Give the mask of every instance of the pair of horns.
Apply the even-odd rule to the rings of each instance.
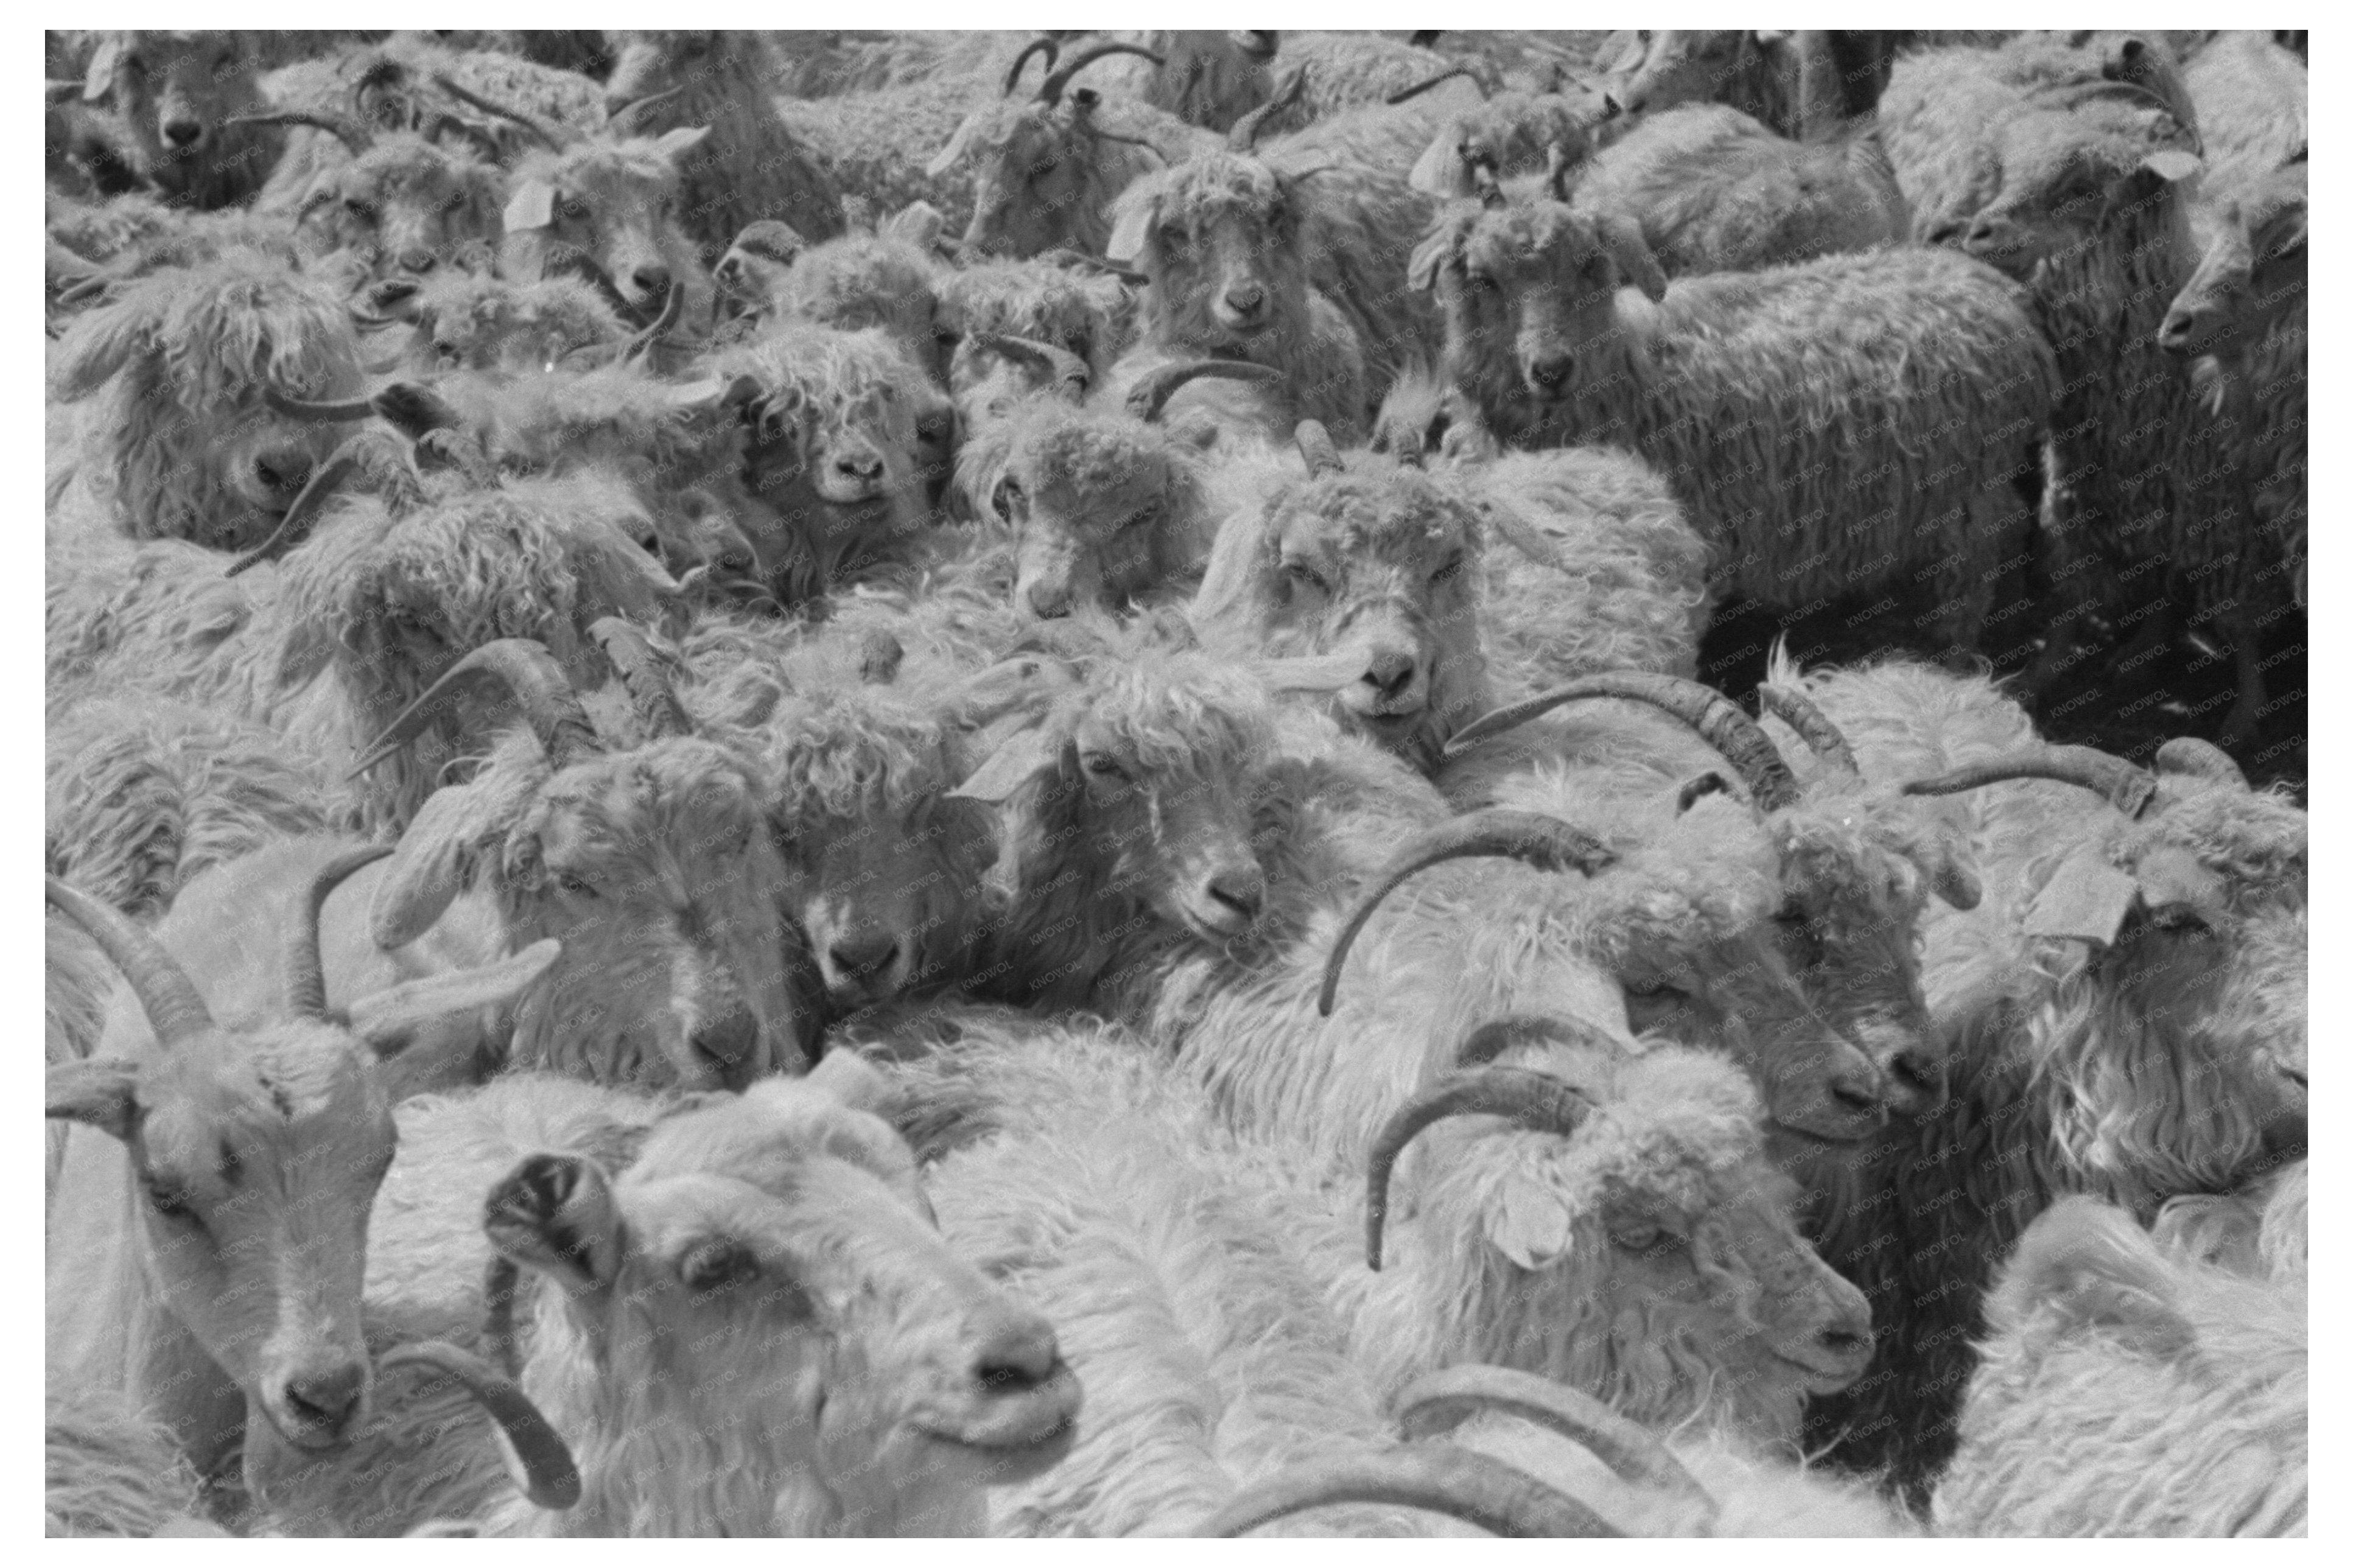
[[[1291,72],[1284,84],[1272,99],[1238,119],[1229,132],[1229,152],[1243,154],[1251,153],[1258,138],[1267,122],[1299,102],[1306,87],[1306,68],[1303,65]]]
[[[1499,1460],[1451,1443],[1433,1443],[1475,1415],[1493,1410],[1529,1422],[1578,1443],[1625,1483],[1665,1492],[1684,1505],[1692,1527],[1700,1534],[1713,1533],[1719,1506],[1656,1435],[1583,1392],[1521,1370],[1473,1363],[1447,1369],[1418,1378],[1398,1395],[1395,1419],[1409,1446],[1389,1452],[1298,1467],[1254,1486],[1230,1500],[1199,1533],[1229,1536],[1312,1508],[1343,1502],[1388,1503],[1432,1510],[1509,1537],[1620,1535],[1588,1505]]]
[[[396,717],[350,772],[353,778],[364,773],[410,744],[464,691],[488,685],[502,685],[516,700],[553,769],[560,771],[586,757],[602,753],[606,748],[568,677],[545,645],[533,639],[507,637],[485,644],[462,658]]]
[[[1685,722],[1736,767],[1758,807],[1768,812],[1784,809],[1797,803],[1800,795],[1794,776],[1765,732],[1727,697],[1697,682],[1650,672],[1617,671],[1580,679],[1522,701],[1493,710],[1456,734],[1447,749],[1447,759],[1451,760],[1480,742],[1516,727],[1567,702],[1596,698],[1615,698],[1644,702]]]
[[[1209,378],[1268,384],[1282,382],[1285,374],[1275,368],[1248,362],[1219,359],[1204,359],[1161,365],[1138,380],[1129,390],[1125,405],[1130,414],[1146,422],[1156,420],[1176,391],[1196,379]]]
[[[1157,67],[1166,63],[1162,56],[1140,46],[1117,42],[1098,43],[1081,51],[1069,61],[1060,64],[1060,43],[1050,37],[1040,37],[1023,47],[1007,74],[1003,92],[1009,97],[1015,89],[1024,68],[1033,55],[1044,54],[1048,73],[1041,82],[1035,101],[1050,106],[1058,104],[1077,72],[1102,58],[1123,52],[1149,59]]]
[[[568,128],[491,100],[461,86],[445,73],[436,72],[432,79],[438,88],[468,106],[518,126],[530,133],[553,152],[562,153],[581,138]]]
[[[1084,361],[1067,349],[1019,335],[976,331],[967,340],[976,347],[994,353],[1001,357],[1034,366],[1048,375],[1056,390],[1073,403],[1082,402],[1092,384],[1092,372]]]
[[[46,898],[90,935],[124,978],[147,1017],[160,1047],[168,1049],[213,1031],[216,1025],[194,982],[161,942],[117,910],[52,876],[45,879]],[[341,854],[314,875],[288,942],[287,1005],[294,1017],[330,1022],[318,925],[326,899],[349,875],[393,853],[392,846],[368,846]]]

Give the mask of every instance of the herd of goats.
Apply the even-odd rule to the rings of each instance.
[[[48,33],[46,39],[47,1524],[70,1535],[2301,1535],[2306,1531],[2306,811],[2232,758],[2282,699],[2264,671],[2305,619],[2306,36],[2300,33]],[[2232,671],[2228,707],[2132,757],[2050,738],[2052,681],[2152,658],[2193,638]],[[1699,641],[1728,605],[1917,605],[1907,641],[1840,666],[1771,648],[1754,699],[1702,682]],[[1996,679],[1990,639],[2026,610],[2034,650]]]

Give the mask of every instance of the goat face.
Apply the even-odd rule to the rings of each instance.
[[[2068,111],[2045,110],[2021,114],[2000,127],[2000,189],[1966,225],[1956,220],[1929,236],[1933,242],[1957,242],[1962,250],[2021,280],[2030,279],[2044,262],[2077,262],[2110,244],[2108,234],[2165,234],[2162,224],[2152,226],[2148,214],[2161,212],[2170,184],[2193,176],[2202,165],[2182,143],[2188,133],[2162,110],[2093,105]]]
[[[2158,338],[2162,349],[2179,355],[2232,354],[2257,342],[2274,323],[2303,307],[2308,291],[2306,181],[2300,166],[2272,176],[2252,200],[2231,204],[2192,278],[2168,310]]]
[[[1656,299],[1665,287],[1638,237],[1606,229],[1554,201],[1534,201],[1454,217],[1424,243],[1412,266],[1416,285],[1435,289],[1447,319],[1447,359],[1455,379],[1486,404],[1504,401],[1551,405],[1571,396],[1585,374],[1577,361],[1618,333],[1613,305],[1620,283],[1637,283]]]
[[[225,124],[231,117],[265,109],[251,48],[240,35],[230,32],[149,32],[111,35],[92,60],[88,86],[94,97],[111,91],[142,170],[165,195],[211,207],[261,187],[274,164],[280,139],[267,127]]]
[[[1730,101],[1736,83],[1755,66],[1751,34],[1735,30],[1689,31],[1661,30],[1647,35],[1640,58],[1628,70],[1616,96],[1629,112],[1655,111],[1686,102]]]
[[[348,254],[365,263],[370,278],[426,278],[445,263],[465,265],[469,270],[485,270],[497,239],[505,184],[501,172],[465,153],[442,149],[412,132],[382,135],[370,149],[349,162],[324,171],[303,205],[301,225],[318,255]]]
[[[579,1155],[534,1154],[491,1193],[486,1227],[500,1251],[552,1282],[524,1386],[575,1446],[585,1497],[562,1522],[584,1533],[934,1534],[978,1527],[976,1488],[1026,1479],[1059,1461],[1071,1443],[1081,1393],[1048,1324],[952,1254],[937,1235],[906,1143],[865,1105],[881,1092],[827,1092],[873,1071],[846,1056],[799,1082],[773,1081],[657,1127],[637,1163],[617,1181]],[[671,1458],[681,1443],[712,1447],[728,1460],[681,1473]]]
[[[1308,320],[1301,218],[1295,197],[1269,168],[1254,160],[1217,153],[1198,158],[1166,175],[1167,188],[1145,201],[1145,227],[1137,264],[1152,279],[1151,301],[1156,342],[1210,349],[1238,347],[1279,327],[1304,332]]]
[[[1088,233],[1092,182],[1087,164],[1093,144],[1082,114],[1074,116],[1072,108],[1033,103],[997,105],[977,111],[976,124],[958,135],[975,169],[974,211],[964,237],[968,251],[1025,259],[1056,247],[1074,243],[1092,253],[1106,238],[1098,217]]]
[[[517,1054],[530,1059],[585,1061],[599,1079],[667,1073],[690,1087],[736,1086],[794,1063],[798,1050],[777,894],[785,878],[752,777],[744,764],[711,742],[682,737],[580,761],[546,781],[506,838],[501,890],[511,931],[562,938],[565,956],[517,1018]]]
[[[1160,920],[1215,945],[1247,933],[1265,909],[1268,884],[1252,845],[1250,804],[1242,781],[1219,769],[1152,769],[1112,726],[1081,724],[1071,742],[1065,777],[1074,773],[1091,837],[1112,861],[1111,883],[1142,888],[1145,903]]]
[[[536,151],[517,163],[511,183],[513,194],[505,212],[501,274],[527,279],[578,271],[602,279],[638,326],[649,323],[663,311],[673,282],[685,285],[684,320],[708,320],[712,287],[697,248],[680,224],[681,159],[708,133],[702,127],[621,142],[586,140],[561,153]]]
[[[922,454],[916,402],[924,390],[879,331],[844,334],[812,328],[822,334],[807,358],[760,374],[772,387],[742,410],[747,432],[744,474],[745,487],[814,551],[828,573],[869,548],[883,549],[921,525],[923,510],[918,466]]]
[[[989,500],[992,510],[1013,528],[1016,540],[1015,607],[1039,618],[1055,618],[1085,607],[1116,608],[1156,584],[1176,565],[1172,512],[1187,513],[1199,505],[1189,470],[1181,467],[1163,437],[1125,419],[1043,406],[1018,426]]]

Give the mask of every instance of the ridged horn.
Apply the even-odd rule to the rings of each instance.
[[[1527,1130],[1571,1137],[1592,1111],[1592,1102],[1570,1083],[1551,1075],[1525,1068],[1489,1066],[1441,1077],[1393,1114],[1377,1135],[1367,1155],[1366,1230],[1367,1268],[1377,1271],[1382,1266],[1382,1247],[1390,1177],[1397,1159],[1414,1138],[1436,1121],[1459,1115],[1494,1115]]]
[[[1494,806],[1470,813],[1426,829],[1401,850],[1351,913],[1328,956],[1317,1000],[1319,1015],[1330,1016],[1346,956],[1357,935],[1387,896],[1411,877],[1430,867],[1456,858],[1508,857],[1546,871],[1578,870],[1589,876],[1615,862],[1616,853],[1587,831],[1547,815]]]
[[[1618,1537],[1620,1533],[1590,1510],[1505,1462],[1469,1449],[1448,1445],[1409,1447],[1313,1461],[1289,1468],[1235,1495],[1195,1531],[1196,1538],[1229,1538],[1303,1510],[1329,1504],[1360,1502],[1402,1505],[1445,1514],[1506,1538]]]
[[[395,845],[371,845],[343,852],[317,872],[309,886],[303,909],[289,941],[287,962],[287,1005],[295,1017],[323,1021],[328,1018],[326,984],[321,944],[320,924],[325,902],[333,890],[356,871],[394,853]]]
[[[968,339],[976,346],[1036,366],[1051,376],[1057,389],[1083,396],[1092,384],[1092,373],[1084,361],[1068,350],[1032,339],[1010,334],[975,332]]]
[[[1156,66],[1166,65],[1163,57],[1140,46],[1119,42],[1106,42],[1089,46],[1068,61],[1051,66],[1037,94],[1037,102],[1048,105],[1058,104],[1070,82],[1079,71],[1096,61],[1114,54],[1132,54],[1149,59]]]
[[[1046,58],[1046,69],[1050,74],[1060,51],[1060,44],[1051,37],[1040,37],[1025,46],[1011,66],[1004,81],[1003,94],[1009,97],[1016,89],[1020,76],[1028,62],[1033,56],[1042,53]]]
[[[2084,745],[2044,745],[1957,768],[1932,777],[1909,781],[1902,786],[1902,794],[1919,795],[1953,795],[2002,782],[2025,779],[2044,779],[2074,784],[2102,796],[2128,817],[2138,818],[2156,793],[2156,777],[2121,758]]]
[[[337,402],[316,402],[290,397],[273,387],[264,387],[264,404],[283,417],[305,423],[348,423],[370,417],[377,411],[372,400],[365,397]]]
[[[2231,784],[2242,792],[2251,789],[2246,776],[2235,761],[2219,746],[2200,738],[2185,736],[2169,740],[2160,746],[2154,758],[2155,771],[2160,775],[2191,776]]]
[[[481,1340],[494,1364],[509,1377],[520,1377],[520,1359],[516,1345],[514,1315],[521,1278],[520,1266],[504,1255],[494,1252],[485,1270],[484,1289],[485,1318]]]
[[[602,742],[564,670],[545,646],[530,638],[501,638],[474,649],[446,671],[429,689],[396,717],[353,769],[350,777],[365,773],[413,741],[461,689],[488,680],[503,683],[518,700],[553,768],[560,770],[583,756],[602,752]]]
[[[1282,88],[1272,99],[1238,119],[1229,132],[1229,152],[1246,154],[1251,153],[1257,138],[1267,122],[1299,101],[1305,86],[1306,71],[1303,66],[1293,70]]]
[[[1326,428],[1319,420],[1303,419],[1294,427],[1293,441],[1306,465],[1311,478],[1344,469],[1344,463]]]
[[[648,740],[693,734],[692,721],[679,700],[643,630],[623,618],[610,616],[598,618],[589,626],[589,635],[599,645],[621,679]]]
[[[51,876],[44,879],[47,901],[59,909],[92,939],[121,974],[138,1000],[160,1047],[166,1049],[212,1030],[215,1026],[204,1000],[190,978],[158,940],[114,909]]]
[[[490,100],[459,85],[445,74],[436,72],[432,79],[438,87],[460,101],[481,111],[517,125],[528,132],[554,152],[564,152],[576,138],[571,131],[529,114]]]
[[[1457,63],[1411,86],[1396,91],[1388,96],[1386,102],[1392,106],[1401,104],[1434,89],[1451,79],[1473,75],[1465,65]]]
[[[1801,689],[1767,681],[1757,688],[1760,709],[1780,719],[1799,735],[1811,751],[1836,773],[1848,777],[1860,777],[1861,770],[1849,741],[1818,704]]]
[[[607,104],[607,124],[627,133],[628,121],[638,114],[663,101],[685,92],[690,83],[681,83],[671,88],[626,100],[617,105]]]
[[[261,544],[232,563],[223,575],[234,577],[264,562],[279,559],[307,539],[319,513],[359,465],[353,452],[339,449],[308,481],[269,537]]]
[[[1158,366],[1141,379],[1128,391],[1125,405],[1130,415],[1147,422],[1157,419],[1176,392],[1197,378],[1210,378],[1269,384],[1282,381],[1284,373],[1276,368],[1248,362],[1228,360],[1204,359]]]
[[[1800,798],[1793,773],[1756,722],[1720,692],[1694,681],[1644,671],[1618,671],[1583,678],[1517,703],[1493,710],[1457,733],[1447,750],[1450,758],[1482,740],[1509,730],[1567,702],[1592,698],[1616,698],[1646,703],[1683,721],[1736,767],[1757,805],[1766,811],[1784,809]]]
[[[521,1484],[525,1496],[535,1505],[551,1510],[569,1509],[581,1498],[581,1479],[566,1443],[515,1382],[473,1353],[444,1342],[420,1342],[396,1346],[377,1359],[378,1373],[407,1364],[428,1367],[455,1380],[493,1417],[506,1436],[522,1468]]]
[[[224,123],[230,125],[302,125],[324,131],[335,136],[354,157],[364,155],[373,147],[374,137],[367,128],[342,115],[324,111],[277,110],[232,117]]]
[[[1553,1431],[1584,1447],[1622,1480],[1671,1493],[1693,1507],[1700,1534],[1710,1533],[1719,1512],[1716,1502],[1654,1433],[1584,1392],[1525,1370],[1488,1364],[1461,1364],[1416,1378],[1397,1398],[1396,1415],[1401,1436],[1411,1441],[1440,1436],[1483,1410],[1498,1410]]]
[[[1590,1045],[1615,1051],[1623,1047],[1590,1023],[1552,1015],[1515,1015],[1483,1022],[1466,1036],[1457,1048],[1454,1065],[1465,1068],[1487,1065],[1504,1051],[1520,1046],[1547,1042],[1572,1045]]]

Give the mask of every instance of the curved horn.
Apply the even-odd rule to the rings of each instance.
[[[1319,420],[1303,419],[1294,426],[1294,443],[1306,465],[1311,478],[1343,469],[1344,464],[1327,429]]]
[[[1150,279],[1145,274],[1119,265],[1103,258],[1090,255],[1071,247],[1060,247],[1044,253],[1045,259],[1062,264],[1075,264],[1112,277],[1127,285],[1140,288],[1149,284]]]
[[[378,1373],[406,1364],[427,1366],[457,1381],[497,1421],[513,1449],[523,1473],[518,1479],[526,1497],[537,1506],[557,1510],[573,1507],[581,1496],[581,1480],[566,1443],[518,1385],[480,1357],[445,1342],[422,1342],[396,1346],[377,1359]]]
[[[228,125],[297,124],[325,131],[335,136],[354,157],[366,153],[373,145],[373,135],[365,127],[341,115],[323,111],[278,110],[235,116],[224,122]]]
[[[1386,102],[1392,106],[1398,105],[1434,89],[1449,80],[1472,75],[1465,64],[1456,63],[1416,84],[1394,92],[1388,96]]]
[[[1513,1015],[1482,1023],[1465,1037],[1457,1048],[1455,1061],[1457,1068],[1485,1066],[1508,1048],[1544,1042],[1599,1047],[1614,1053],[1624,1047],[1588,1022],[1549,1015]]]
[[[215,1026],[206,1005],[189,977],[161,942],[116,910],[53,877],[45,877],[46,901],[57,907],[90,936],[125,979],[141,1005],[161,1047],[168,1049],[181,1042],[208,1032]]]
[[[57,298],[57,303],[61,306],[72,305],[101,293],[118,280],[114,275],[101,272],[81,279],[60,291]]]
[[[2219,746],[2197,737],[2178,737],[2161,744],[2153,761],[2158,774],[2199,777],[2233,785],[2242,793],[2251,789],[2248,780],[2235,761]]]
[[[1579,870],[1589,877],[1615,861],[1616,854],[1588,832],[1550,816],[1495,806],[1467,814],[1429,828],[1407,845],[1383,871],[1370,890],[1360,898],[1328,956],[1317,1000],[1319,1016],[1330,1016],[1347,952],[1365,924],[1389,893],[1418,872],[1451,858],[1505,856],[1546,871]]]
[[[318,514],[359,465],[356,456],[348,449],[339,449],[308,481],[269,537],[261,544],[232,563],[223,575],[234,577],[264,562],[280,558],[307,539]]]
[[[532,115],[498,104],[472,92],[451,79],[447,74],[436,72],[431,79],[438,88],[469,106],[522,127],[545,144],[552,151],[562,153],[575,139],[571,132]]]
[[[264,388],[263,395],[266,405],[282,416],[305,423],[343,423],[367,418],[376,412],[374,403],[368,397],[337,402],[315,402],[290,397],[273,386]]]
[[[1592,1102],[1571,1084],[1552,1075],[1523,1068],[1490,1066],[1445,1076],[1423,1089],[1391,1116],[1377,1136],[1367,1155],[1366,1230],[1367,1268],[1377,1271],[1382,1267],[1382,1245],[1390,1177],[1396,1160],[1415,1137],[1437,1121],[1459,1115],[1495,1115],[1530,1131],[1572,1136],[1593,1110]]]
[[[1577,166],[1564,143],[1555,140],[1546,148],[1546,187],[1554,201],[1565,204],[1570,200],[1570,180]]]
[[[1145,375],[1128,391],[1125,405],[1131,415],[1148,423],[1158,418],[1170,397],[1184,385],[1203,377],[1269,384],[1284,380],[1284,373],[1272,367],[1242,361],[1205,359],[1162,365]]]
[[[1694,681],[1643,671],[1618,671],[1583,678],[1517,703],[1493,710],[1457,733],[1447,749],[1450,759],[1480,741],[1509,730],[1567,702],[1590,698],[1616,698],[1644,702],[1684,721],[1736,768],[1759,807],[1769,812],[1785,808],[1798,801],[1799,792],[1787,764],[1757,723],[1720,692]]]
[[[1073,390],[1082,397],[1091,384],[1092,373],[1084,361],[1066,349],[1025,337],[990,332],[975,332],[968,338],[976,346],[994,352],[1006,358],[1033,364],[1051,376],[1058,389]]]
[[[515,1341],[514,1314],[521,1277],[519,1266],[512,1259],[494,1250],[485,1270],[484,1289],[485,1319],[481,1340],[495,1365],[510,1378],[520,1377],[520,1361]]]
[[[536,640],[511,637],[488,642],[459,660],[390,723],[348,775],[356,778],[412,742],[462,689],[487,679],[502,682],[517,699],[552,766],[560,771],[580,757],[603,751],[602,743],[567,676],[548,649]]]
[[[1553,1431],[1584,1447],[1623,1480],[1673,1494],[1695,1509],[1702,1534],[1711,1531],[1718,1515],[1718,1504],[1652,1432],[1584,1392],[1525,1371],[1497,1365],[1462,1364],[1430,1373],[1414,1380],[1398,1396],[1395,1413],[1401,1436],[1411,1441],[1441,1436],[1484,1409],[1497,1409]]]
[[[693,734],[692,721],[676,696],[650,645],[640,628],[622,617],[607,616],[591,624],[588,634],[599,645],[620,677],[649,740]]]
[[[1269,101],[1248,112],[1235,121],[1229,133],[1229,151],[1239,153],[1250,153],[1261,130],[1269,121],[1298,102],[1304,90],[1307,71],[1303,66],[1292,72],[1283,88]]]
[[[1997,783],[2021,779],[2045,779],[2074,784],[2098,794],[2128,817],[2138,817],[2155,795],[2156,780],[2152,775],[2125,760],[2089,746],[2046,745],[1967,765],[1933,777],[1905,782],[1901,794],[1937,795],[1963,793]]]
[[[1758,685],[1757,695],[1761,710],[1773,714],[1797,732],[1813,752],[1839,774],[1859,778],[1861,771],[1851,744],[1832,721],[1803,689],[1769,682]]]
[[[1473,1450],[1445,1445],[1355,1455],[1299,1465],[1237,1493],[1195,1531],[1197,1538],[1229,1538],[1304,1510],[1334,1503],[1360,1502],[1399,1504],[1449,1515],[1507,1538],[1617,1537],[1621,1534],[1581,1503],[1561,1494],[1509,1464]]]
[[[1059,43],[1051,37],[1040,37],[1025,46],[1014,61],[1005,79],[1003,91],[1005,96],[1011,95],[1029,59],[1037,54],[1043,53],[1046,58],[1046,69],[1050,74],[1059,55]]]
[[[289,941],[287,962],[287,1000],[290,1012],[296,1017],[324,1021],[328,1018],[326,985],[321,945],[320,924],[325,901],[337,886],[358,870],[394,853],[395,845],[372,845],[346,851],[318,870],[310,884],[302,913]]]
[[[1120,53],[1133,54],[1151,60],[1156,66],[1165,66],[1164,57],[1140,46],[1119,42],[1107,42],[1093,45],[1082,50],[1067,62],[1050,66],[1049,74],[1042,81],[1036,101],[1049,105],[1057,104],[1075,74],[1095,61]]]
[[[625,132],[628,129],[625,122],[637,114],[686,91],[690,83],[681,83],[671,88],[626,100],[617,106],[608,104],[606,110],[607,125]]]
[[[630,363],[641,358],[675,328],[682,314],[687,291],[685,282],[672,281],[662,309],[656,318],[628,341],[621,355],[622,363]]]

